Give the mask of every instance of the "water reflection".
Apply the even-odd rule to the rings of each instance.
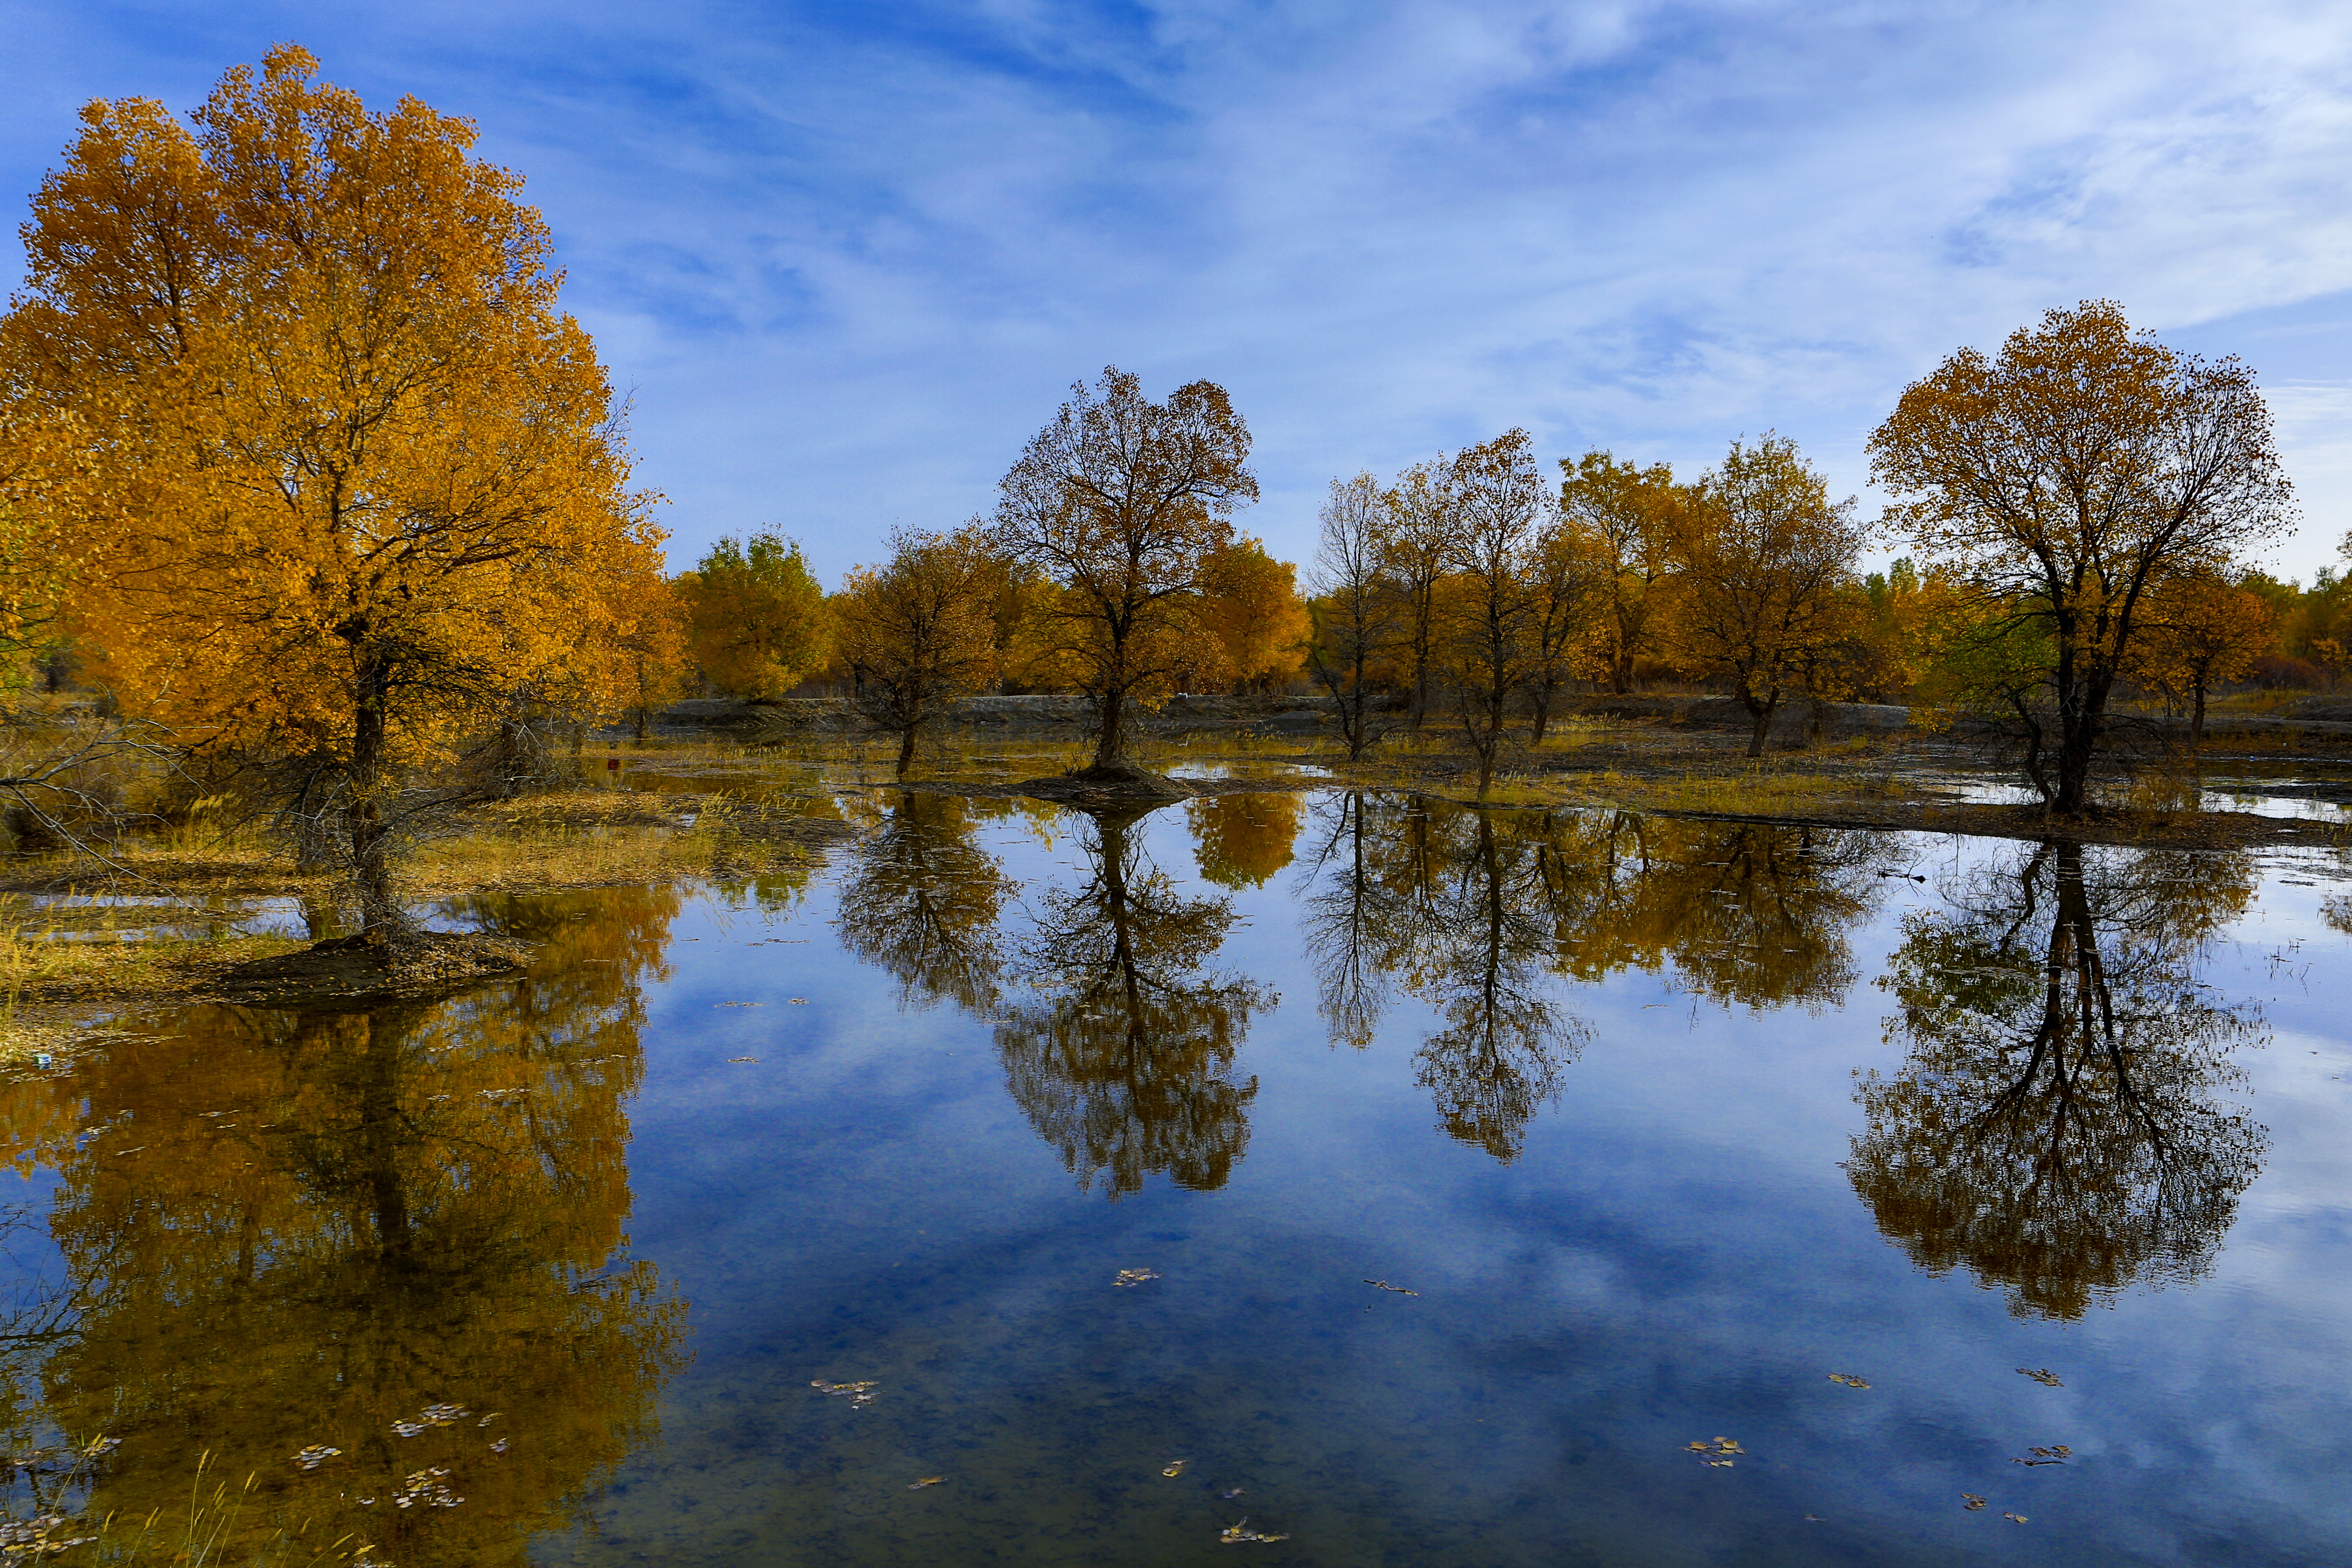
[[[1893,1076],[1866,1075],[1856,1093],[1869,1125],[1854,1141],[1849,1175],[1884,1232],[1932,1273],[1961,1268],[2006,1292],[2013,1312],[2070,1321],[2134,1282],[2192,1279],[2207,1270],[2268,1145],[2264,1129],[2221,1102],[2243,1081],[2230,1054],[2268,1034],[2251,1009],[2221,1005],[2195,982],[2191,964],[2200,946],[2248,905],[2255,881],[2243,856],[2133,853],[2046,843],[1994,863],[1946,891],[1950,909],[1912,914],[1885,981],[1901,1009],[1887,1023],[1908,1054]]]
[[[1186,820],[1194,840],[1196,864],[1202,877],[1214,885],[1234,889],[1261,886],[1290,864],[1305,806],[1305,797],[1293,791],[1252,791],[1199,797],[1185,803]]]
[[[1135,813],[1087,812],[1077,837],[1087,871],[1075,885],[1045,892],[1017,955],[1018,976],[1032,996],[1000,1015],[994,1036],[1012,1096],[1075,1175],[1089,1186],[1098,1173],[1112,1197],[1140,1191],[1147,1174],[1163,1172],[1177,1186],[1205,1191],[1223,1185],[1249,1141],[1247,1112],[1258,1085],[1232,1077],[1234,1056],[1254,1011],[1275,999],[1254,983],[1209,969],[1235,918],[1228,899],[1185,897],[1144,851]]]
[[[1865,833],[1644,818],[1623,813],[1555,810],[1482,811],[1430,799],[1347,793],[1326,795],[1316,805],[1300,896],[1304,942],[1318,982],[1318,1005],[1335,1040],[1366,1046],[1400,988],[1440,1008],[1446,1026],[1425,1041],[1415,1060],[1447,1131],[1507,1161],[1517,1155],[1531,1116],[1553,1098],[1591,1031],[1553,993],[1558,980],[1596,981],[1623,968],[1674,969],[1682,986],[1715,1000],[1755,1007],[1834,1005],[1854,979],[1847,931],[1874,908],[1890,857],[1882,838]]]
[[[74,1079],[16,1086],[79,1113],[85,1136],[47,1143],[59,1183],[48,1219],[74,1310],[37,1363],[37,1388],[15,1386],[16,1431],[118,1436],[89,1505],[122,1518],[184,1516],[200,1451],[221,1476],[258,1478],[222,1555],[240,1561],[270,1530],[300,1526],[320,1545],[348,1532],[401,1563],[521,1562],[530,1536],[583,1519],[596,1487],[653,1428],[655,1394],[683,1360],[684,1304],[627,1252],[626,1100],[641,1079],[639,979],[656,967],[677,898],[661,889],[613,889],[570,899],[488,901],[465,912],[547,944],[529,979],[453,1000],[350,1011],[197,1007],[161,1032],[89,1059]],[[313,1445],[341,1450],[306,1471],[290,1457]],[[406,1437],[394,1429],[437,1405],[444,1418]]]
[[[988,1013],[996,1005],[1004,963],[998,924],[1003,903],[1018,888],[996,858],[974,844],[970,803],[955,795],[902,795],[856,853],[841,887],[837,929],[847,951],[882,969],[898,983],[900,1005],[929,1005],[943,998],[974,1012]]]

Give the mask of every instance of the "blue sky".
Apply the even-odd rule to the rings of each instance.
[[[58,157],[85,99],[140,95],[190,108],[226,68],[290,38],[320,56],[326,77],[385,107],[404,92],[480,123],[483,153],[526,174],[570,273],[568,298],[631,398],[640,481],[664,491],[679,566],[720,533],[772,525],[803,539],[826,577],[875,554],[890,524],[948,525],[992,506],[995,481],[1073,382],[1116,362],[1158,393],[1196,376],[1223,382],[1254,428],[1264,500],[1241,520],[1286,558],[1306,560],[1325,483],[1526,425],[1549,458],[1599,446],[1696,472],[1737,436],[1774,428],[1801,441],[1842,492],[1864,489],[1864,439],[1903,386],[1962,342],[1990,346],[2047,307],[2109,296],[2180,348],[2244,356],[2261,373],[2303,502],[2300,531],[2272,560],[2306,577],[2352,526],[2352,6],[2291,1],[1988,4],[1705,0],[1672,5],[1144,3],[633,4],[180,5],[0,0],[11,58],[0,103],[0,184],[18,205]]]

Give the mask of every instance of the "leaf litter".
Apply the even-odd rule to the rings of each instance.
[[[1747,1452],[1737,1440],[1718,1436],[1710,1441],[1694,1441],[1685,1446],[1686,1450],[1699,1457],[1703,1463],[1709,1468],[1733,1468],[1736,1458]]]
[[[872,1404],[878,1396],[878,1383],[872,1380],[834,1383],[820,1379],[812,1380],[811,1386],[829,1397],[845,1399],[854,1407],[862,1407]]]

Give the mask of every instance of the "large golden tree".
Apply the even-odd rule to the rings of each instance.
[[[103,655],[94,668],[129,710],[172,723],[190,743],[294,763],[302,803],[349,858],[375,927],[397,918],[386,875],[414,773],[543,686],[572,701],[608,675],[582,636],[658,571],[658,534],[628,489],[606,380],[587,334],[561,310],[546,225],[518,199],[519,177],[473,157],[474,128],[409,99],[384,114],[316,79],[312,57],[282,45],[254,72],[233,68],[184,127],[151,100],[90,103],[79,136],[34,199],[26,288],[0,326],[0,446],[74,453],[74,481],[13,498],[83,546],[72,597],[79,638]]]
[[[2147,620],[2147,601],[2169,578],[2210,573],[2286,527],[2291,497],[2252,372],[2233,358],[2208,363],[2133,332],[2118,305],[2095,300],[2011,333],[1997,359],[1964,348],[1908,389],[1871,440],[1874,479],[1904,500],[1888,514],[1931,562],[1948,564],[1993,609],[1990,634],[2046,647],[2031,698],[2015,700],[2029,736],[2028,772],[2055,814],[2076,816],[2090,809],[2089,775],[2108,726],[2108,700]],[[2054,768],[2042,757],[2044,731],[2052,731]]]
[[[1180,387],[1161,405],[1144,398],[1138,377],[1111,366],[1093,391],[1081,384],[1003,479],[994,534],[1000,549],[1013,560],[1041,571],[1061,588],[1051,610],[1055,645],[1074,682],[1096,705],[1097,768],[1122,761],[1133,711],[1154,706],[1179,689],[1225,674],[1225,651],[1200,613],[1212,563],[1232,541],[1231,510],[1258,494],[1247,463],[1251,436],[1222,387],[1203,380]]]

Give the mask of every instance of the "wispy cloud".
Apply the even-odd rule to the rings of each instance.
[[[949,521],[988,506],[994,479],[1071,381],[1117,361],[1160,387],[1198,375],[1225,382],[1255,427],[1266,500],[1245,524],[1298,556],[1328,475],[1398,463],[1523,423],[1562,456],[1596,443],[1697,466],[1736,434],[1774,426],[1805,443],[1843,489],[1862,488],[1861,441],[1903,384],[1961,342],[1990,343],[2047,306],[2105,295],[2201,350],[2292,361],[2279,412],[2310,519],[2289,566],[2326,560],[2351,510],[2352,363],[2306,363],[2294,323],[2339,314],[2352,278],[2352,222],[2339,192],[2352,142],[2352,25],[2334,5],[1660,4],[982,4],[420,6],[364,12],[266,4],[186,10],[15,2],[0,13],[35,37],[36,80],[0,142],[20,190],[56,155],[79,97],[143,90],[184,105],[226,64],[296,37],[373,100],[409,92],[482,122],[488,153],[529,174],[572,268],[571,298],[634,397],[644,478],[670,494],[681,547],[764,521],[801,533],[827,569],[856,561],[890,521]]]

